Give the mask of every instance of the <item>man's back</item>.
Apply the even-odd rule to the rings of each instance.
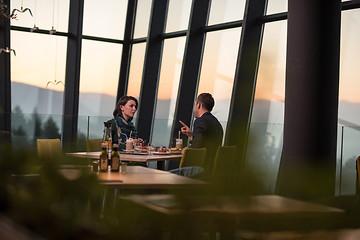
[[[194,123],[193,134],[193,139],[192,143],[190,147],[193,148],[201,148],[205,147],[207,150],[207,154],[205,164],[205,169],[210,172],[212,170],[214,162],[214,158],[218,147],[222,145],[223,131],[222,127],[217,118],[213,116],[210,112],[206,112],[200,117],[196,119]]]

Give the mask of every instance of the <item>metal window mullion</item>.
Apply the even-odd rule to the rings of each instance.
[[[247,0],[246,3],[238,56],[236,67],[234,83],[230,105],[228,121],[225,138],[225,145],[235,145],[237,148],[237,154],[239,161],[239,168],[242,165],[245,155],[247,144],[248,133],[250,125],[252,108],[254,99],[256,80],[263,30],[264,26],[259,20],[265,15],[267,3],[267,0]]]
[[[74,151],[76,146],[78,116],[79,94],[80,71],[81,63],[81,56],[82,34],[83,20],[84,0],[70,0],[69,20],[67,52],[64,97],[63,120],[63,133],[62,138],[63,146],[65,151]]]
[[[137,125],[139,134],[143,139],[149,140],[151,136],[153,121],[155,110],[158,86],[160,71],[163,46],[163,41],[160,37],[164,34],[165,28],[167,11],[168,7],[168,0],[153,0],[146,47],[142,80],[139,102],[139,108]]]
[[[0,54],[0,131],[4,131],[9,132],[11,131],[11,85],[10,70],[11,72],[10,63],[10,58],[13,57],[12,52],[8,53],[4,53]],[[5,21],[0,24],[0,41],[1,45],[0,48],[4,48],[9,47],[10,49],[10,21]],[[10,0],[4,0],[4,2],[10,10]],[[2,140],[0,135],[0,141]]]
[[[210,10],[211,0],[194,0],[192,5],[186,41],[185,50],[182,67],[177,98],[176,107],[174,117],[174,121],[172,125],[172,137],[176,137],[181,126],[179,120],[183,121],[184,123],[189,124],[192,122],[194,99],[195,101],[198,86],[202,59],[204,49],[206,33],[203,30],[207,24]]]
[[[127,90],[129,74],[131,61],[131,52],[132,48],[131,39],[132,39],[134,30],[136,13],[137,0],[128,0],[128,4],[125,29],[124,34],[124,42],[122,51],[121,64],[120,68],[118,88],[116,102],[118,101],[120,97],[126,94]]]

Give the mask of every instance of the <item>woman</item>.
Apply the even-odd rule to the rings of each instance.
[[[136,139],[137,137],[137,131],[132,121],[132,120],[137,109],[138,103],[137,99],[131,96],[122,96],[117,103],[113,113],[114,118],[108,121],[112,123],[112,133],[113,143],[119,142],[119,148],[124,150],[127,138],[131,138]]]

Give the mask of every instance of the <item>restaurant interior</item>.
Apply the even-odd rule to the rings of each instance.
[[[357,91],[360,87],[360,44],[360,0],[103,0],[0,0],[0,239],[291,239],[358,239],[360,235],[360,143],[360,96]],[[183,133],[181,122],[193,129],[196,116],[197,96],[202,93],[210,93],[216,102],[211,112],[218,120],[223,130],[222,144],[217,149],[191,148],[192,138]],[[114,108],[122,96],[133,96],[138,102],[136,112],[130,119],[138,132],[131,132],[122,148],[118,129],[119,140],[114,141],[110,131]],[[204,167],[210,153],[213,160],[211,168]]]

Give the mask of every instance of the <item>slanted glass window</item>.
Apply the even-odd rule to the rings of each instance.
[[[175,109],[175,107],[178,91],[185,44],[186,37],[182,37],[178,38],[170,39],[164,41],[164,46],[158,91],[156,108],[152,139],[153,143],[158,146],[168,146],[170,138]]]
[[[172,32],[177,31],[184,30],[188,28],[189,19],[190,11],[192,3],[192,0],[169,0],[169,4],[167,18],[166,31],[164,32]]]
[[[287,21],[279,21],[265,24],[263,39],[256,85],[248,142],[245,164],[245,168],[250,168],[261,169],[259,175],[265,189],[267,191],[274,193],[278,171],[282,148],[285,88],[286,47],[287,29]]]
[[[12,113],[11,117],[12,139],[13,143],[18,147],[36,147],[35,139],[39,138],[60,138],[61,134],[63,102],[63,95],[65,79],[65,65],[66,59],[67,39],[63,37],[40,34],[34,34],[26,32],[11,31],[11,46],[16,52],[16,57],[11,52],[11,99]]]
[[[360,12],[359,8],[354,10],[342,11],[341,24],[340,75],[339,98],[338,123],[341,127],[338,135],[343,137],[343,142],[341,142],[341,137],[338,145],[342,146],[342,151],[337,152],[342,152],[342,156],[338,156],[338,162],[342,161],[341,184],[339,193],[342,195],[347,194],[355,194],[356,188],[356,169],[355,160],[359,153],[360,144],[358,140],[360,136],[360,97],[359,93],[360,65],[360,48],[359,44],[360,36],[360,31],[359,27],[360,21]]]
[[[226,30],[207,33],[200,79],[198,90],[198,94],[206,92],[212,94],[215,100],[215,105],[212,112],[218,119],[221,123],[225,132],[228,116],[229,108],[232,92],[239,45],[240,40],[241,28],[235,28],[237,29]]]
[[[120,62],[122,50],[122,45],[120,44],[109,43],[87,40],[83,40],[82,45],[81,67],[80,80],[79,115],[94,116],[112,116],[115,104],[119,78]]]
[[[16,0],[11,0],[10,6],[12,12],[15,8],[20,10],[22,6],[24,9],[29,8],[33,16],[31,16],[28,10],[23,13],[16,11],[17,17],[16,19],[11,20],[11,25],[31,28],[35,25],[41,29],[50,30],[53,25],[56,31],[64,32],[68,31],[69,5],[69,0],[36,0],[32,1]]]
[[[209,18],[208,25],[212,25],[217,24],[234,21],[241,20],[243,19],[245,4],[246,0],[212,0],[211,2],[211,6]]]
[[[138,0],[137,5],[136,15],[134,33],[134,38],[139,38],[146,37],[148,33],[149,22],[152,5],[152,0]]]
[[[133,44],[132,47],[132,51],[130,69],[128,84],[127,91],[127,95],[132,96],[138,99],[139,99],[141,86],[143,69],[145,53],[146,44],[145,43],[142,43],[138,44]]]
[[[84,10],[83,31],[83,35],[95,36],[100,37],[118,39],[123,39],[128,1],[126,0],[108,0],[104,1],[92,0],[86,0],[84,3]]]
[[[288,0],[268,0],[267,12],[266,13],[267,15],[280,13],[283,12],[287,12],[288,10]]]

